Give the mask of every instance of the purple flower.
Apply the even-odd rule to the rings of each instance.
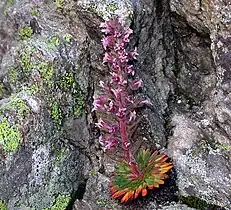
[[[92,111],[95,111],[103,108],[104,104],[106,101],[106,97],[104,96],[100,96],[96,98],[95,97],[93,103],[93,107]]]
[[[136,57],[140,54],[137,53],[137,49],[136,47],[134,51],[129,53],[129,57],[131,60],[136,59],[138,58]]]
[[[126,72],[133,75],[133,77],[135,73],[133,65],[126,65],[125,70]]]
[[[126,114],[126,110],[128,109],[125,108],[119,108],[118,112],[116,114],[119,118],[123,118]]]
[[[120,139],[116,137],[114,137],[110,135],[103,135],[105,136],[100,136],[99,139],[99,143],[103,146],[103,150],[105,151],[109,151],[107,150],[111,151],[115,150],[118,145],[118,144],[120,141]]]
[[[105,86],[105,85],[104,81],[100,81],[99,83],[99,87],[100,87],[104,88]]]
[[[108,127],[107,126],[106,122],[100,118],[97,123],[95,123],[96,126],[101,129]]]
[[[142,85],[142,80],[140,79],[141,80],[136,79],[138,80],[133,80],[130,85],[130,86],[132,90],[136,90],[140,88]]]
[[[112,125],[108,125],[108,132],[110,133],[114,133],[119,131],[119,125],[118,124],[114,124]]]
[[[102,39],[103,48],[106,50],[108,46],[109,48],[112,47],[113,47],[114,43],[113,37],[112,36],[108,36]]]
[[[120,88],[116,88],[118,89],[111,89],[112,93],[114,94],[115,98],[119,99],[120,98],[122,89]]]
[[[106,62],[110,63],[114,63],[112,62],[116,59],[108,53],[106,51],[104,58],[103,59],[103,63],[108,63]]]
[[[136,111],[132,111],[134,112],[130,112],[129,120],[128,121],[130,122],[136,119]]]
[[[108,102],[110,103],[104,105],[104,106],[106,110],[107,111],[111,113],[114,113],[116,110],[117,109],[113,101]]]

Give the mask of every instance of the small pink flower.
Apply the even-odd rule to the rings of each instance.
[[[104,88],[105,86],[105,85],[104,81],[100,81],[99,83],[99,87],[100,87]]]
[[[123,118],[126,114],[126,110],[128,109],[125,108],[119,108],[118,112],[116,114],[119,118]]]
[[[147,100],[141,100],[140,104],[153,105],[150,100],[146,99]]]
[[[129,53],[129,58],[132,59],[137,59],[137,56],[140,54],[137,53],[137,49],[136,47],[134,51]]]
[[[124,38],[129,38],[129,37],[133,32],[133,30],[129,28],[127,28],[124,33]]]
[[[100,136],[99,139],[99,143],[103,146],[103,150],[106,151],[108,150],[111,151],[115,149],[117,148],[115,147],[117,147],[120,140],[119,138],[111,136],[112,135],[103,135],[105,136]]]
[[[139,89],[142,85],[142,80],[141,79],[139,80],[133,80],[130,85],[131,89],[134,90],[135,90]]]
[[[106,128],[107,126],[106,122],[100,118],[97,123],[94,124],[100,129]]]
[[[114,57],[110,55],[110,54],[106,52],[103,59],[103,63],[108,63],[106,62],[110,63],[113,63],[114,59]]]
[[[135,73],[133,65],[126,65],[125,69],[127,73],[132,74],[134,76]]]
[[[128,121],[130,122],[136,119],[136,111],[134,111],[130,113],[129,120]]]
[[[108,102],[110,103],[104,105],[105,109],[109,112],[114,113],[116,110],[117,109],[113,101]]]
[[[112,47],[113,47],[114,41],[112,36],[108,36],[102,39],[103,48],[106,50],[108,46],[109,48]]]
[[[119,131],[119,127],[118,124],[114,124],[112,125],[108,125],[108,132],[110,133],[114,133]]]
[[[95,97],[93,103],[93,107],[92,111],[95,111],[103,108],[104,104],[106,101],[106,97],[104,96],[100,96],[96,98]]]
[[[116,99],[120,98],[122,89],[120,88],[116,88],[118,89],[111,89],[112,93],[114,94],[115,98],[118,98]]]
[[[124,43],[128,43],[130,41],[129,37],[133,32],[133,30],[129,28],[128,27],[124,33],[123,41]]]
[[[120,62],[123,63],[127,63],[128,61],[128,55],[126,51],[124,50],[120,52],[118,52]]]
[[[130,143],[126,141],[127,142],[123,142],[122,146],[124,150],[128,150],[129,149],[131,144]]]
[[[118,83],[120,79],[119,75],[118,74],[114,72],[110,72],[111,76],[111,82],[110,80],[111,85],[113,83]]]

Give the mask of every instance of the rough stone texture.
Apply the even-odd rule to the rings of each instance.
[[[58,207],[59,203],[69,203],[70,208],[76,199],[73,209],[77,210],[92,209],[167,209],[171,210],[190,209],[184,204],[170,203],[179,201],[178,196],[193,196],[209,203],[229,209],[231,205],[230,200],[231,179],[230,175],[231,97],[230,93],[231,83],[231,46],[230,24],[231,6],[229,0],[195,0],[191,1],[183,0],[121,0],[115,1],[107,0],[87,1],[89,0],[67,1],[18,0],[11,5],[11,1],[0,2],[0,145],[0,202],[5,201],[9,210],[32,208],[38,210]],[[91,112],[92,96],[99,94],[98,81],[106,76],[108,69],[102,64],[103,50],[100,43],[102,36],[98,26],[100,22],[113,15],[119,15],[124,24],[133,28],[134,34],[129,47],[137,47],[139,55],[136,65],[137,76],[144,80],[144,88],[138,95],[148,98],[154,103],[152,107],[139,110],[141,122],[133,137],[134,152],[141,147],[158,148],[168,153],[174,164],[174,169],[165,185],[139,200],[123,206],[111,199],[108,191],[109,181],[115,162],[99,149],[98,140],[99,133],[94,124],[99,116]],[[206,209],[202,206],[195,208]],[[214,209],[220,209],[214,205]]]
[[[161,210],[192,210],[195,208],[190,208],[183,204],[171,204],[168,206],[166,206],[160,209]]]
[[[82,33],[76,33],[72,36],[69,32],[74,31],[68,21],[54,3],[45,4],[41,2],[38,8],[30,1],[18,1],[12,6],[5,8],[7,21],[10,25],[2,23],[2,34],[15,31],[14,35],[1,40],[3,46],[9,46],[0,52],[1,60],[1,116],[0,120],[1,134],[0,138],[2,158],[0,164],[0,198],[6,202],[10,210],[30,208],[39,210],[56,206],[56,199],[63,199],[68,204],[77,191],[84,178],[84,164],[87,158],[83,151],[88,144],[89,134],[86,120],[87,104],[87,96],[89,87],[88,74],[90,70],[87,64],[87,37]],[[76,128],[79,129],[76,136]]]
[[[178,175],[178,180],[179,194],[185,196],[189,195],[199,197],[209,202],[229,209],[231,205],[231,194],[230,189],[231,183],[230,152],[230,131],[231,127],[230,114],[230,76],[230,47],[231,15],[231,5],[230,1],[207,1],[209,0],[197,1],[171,0],[170,5],[172,16],[173,30],[175,33],[177,46],[176,47],[177,81],[178,89],[191,100],[191,108],[184,113],[179,108],[173,111],[171,122],[173,136],[169,138],[168,150],[175,163],[175,168]],[[179,105],[185,102],[180,98]]]

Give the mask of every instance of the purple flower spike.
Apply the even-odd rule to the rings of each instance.
[[[93,110],[103,111],[107,114],[102,115],[107,119],[99,119],[96,125],[99,128],[103,135],[99,139],[104,151],[114,151],[120,142],[124,151],[125,157],[130,164],[133,159],[130,147],[130,136],[128,132],[133,123],[137,122],[136,117],[136,112],[134,109],[145,104],[150,104],[149,100],[136,99],[128,92],[132,90],[136,90],[142,86],[142,80],[137,79],[129,81],[128,76],[134,76],[135,72],[134,66],[129,63],[134,59],[137,59],[138,54],[136,48],[133,52],[126,49],[126,45],[129,43],[131,34],[133,33],[133,30],[129,28],[125,28],[117,19],[112,19],[101,24],[100,26],[105,36],[102,40],[102,44],[105,51],[106,51],[103,59],[103,63],[108,65],[110,71],[108,81],[100,81],[99,85],[102,89],[103,93],[102,96],[95,98],[93,105]],[[106,118],[107,115],[110,116]]]

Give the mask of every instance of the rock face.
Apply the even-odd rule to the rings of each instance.
[[[230,158],[231,152],[231,97],[230,93],[231,83],[231,21],[231,3],[227,0],[204,0],[200,1],[174,0],[147,0],[143,1],[133,0],[119,1],[102,0],[92,1],[88,0],[68,1],[63,0],[51,1],[14,0],[0,3],[0,158],[0,208],[12,210],[31,209],[72,209],[81,210],[95,209],[161,209],[176,210],[185,209],[229,209],[231,205],[231,162]],[[132,27],[134,34],[129,47],[137,47],[139,55],[136,65],[137,76],[143,79],[144,87],[140,95],[151,100],[154,107],[139,110],[141,123],[134,135],[135,150],[143,146],[147,146],[164,150],[173,160],[174,168],[167,183],[145,198],[124,206],[111,199],[108,189],[110,175],[113,171],[115,162],[101,151],[98,144],[98,132],[94,125],[98,116],[90,110],[93,96],[99,92],[98,81],[106,76],[107,68],[102,62],[103,50],[100,42],[102,35],[99,29],[100,22],[114,15],[119,15],[125,24]]]

